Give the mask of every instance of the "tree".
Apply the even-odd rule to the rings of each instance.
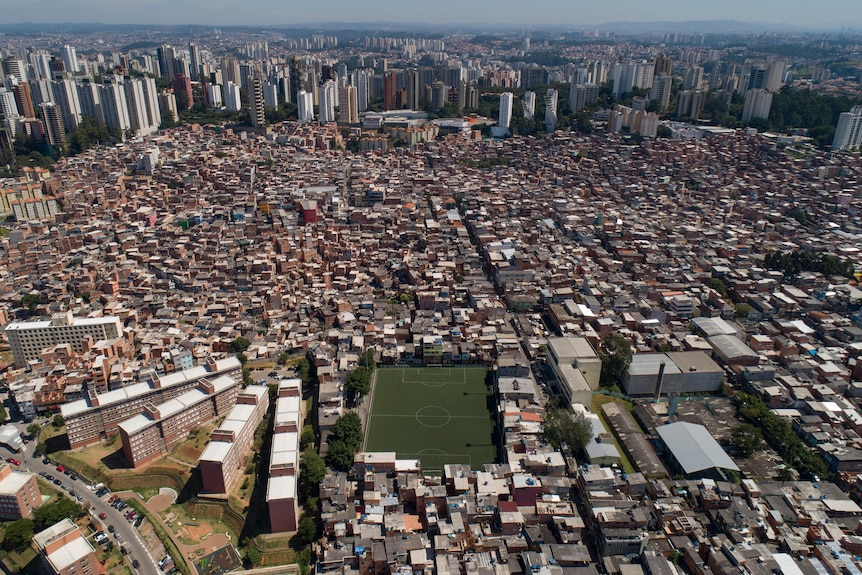
[[[297,537],[304,545],[308,545],[315,540],[317,532],[317,527],[313,519],[308,516],[304,516],[300,521],[297,532]]]
[[[46,303],[44,299],[41,294],[35,293],[30,293],[23,296],[20,301],[21,306],[27,309],[30,314],[34,312],[37,307]]]
[[[735,448],[746,458],[750,457],[755,453],[761,450],[764,444],[762,431],[757,427],[748,423],[743,423],[734,427],[731,434],[731,441]]]
[[[283,366],[287,364],[290,359],[290,354],[285,351],[280,354],[278,358],[278,365]]]
[[[323,459],[312,449],[308,448],[302,453],[300,463],[300,478],[303,485],[308,486],[316,486],[325,478],[326,472],[326,465]]]
[[[355,451],[359,449],[363,440],[363,432],[361,419],[355,411],[350,411],[341,416],[332,427],[332,435],[338,440],[342,441],[349,447]]]
[[[363,365],[360,365],[348,374],[346,379],[345,388],[349,394],[354,396],[359,395],[366,395],[370,392],[371,386],[371,371]]]
[[[4,549],[21,551],[27,548],[32,540],[34,532],[34,521],[26,519],[19,519],[7,525],[5,531],[3,542]]]
[[[751,306],[745,303],[740,303],[735,305],[735,312],[737,317],[746,318],[752,311]]]
[[[53,426],[58,428],[63,426],[64,424],[64,419],[62,415],[60,414],[56,414],[52,420],[52,424]]]
[[[544,424],[544,435],[548,442],[557,449],[567,448],[572,453],[581,451],[587,444],[592,436],[592,425],[582,412],[577,412],[565,407],[557,407],[551,406],[546,413]]]
[[[305,450],[304,449],[309,446],[313,446],[315,439],[315,434],[314,429],[312,425],[308,424],[303,427],[300,437],[300,441],[301,449]]]
[[[246,551],[245,558],[248,563],[253,567],[259,566],[262,560],[262,555],[254,546],[249,546]]]
[[[28,434],[34,437],[37,437],[41,430],[41,426],[39,424],[35,423],[31,423],[31,424],[27,426],[26,430]]]
[[[75,502],[65,497],[60,497],[55,501],[42,506],[37,509],[33,512],[33,518],[36,530],[42,530],[52,525],[65,518],[75,519],[83,515],[85,512],[83,508]]]
[[[340,471],[346,471],[350,470],[353,464],[353,457],[355,452],[342,441],[338,440],[333,440],[329,442],[329,448],[326,454],[326,464],[333,469]]]
[[[246,337],[240,336],[231,342],[230,347],[230,351],[235,354],[244,353],[250,346],[250,342]]]
[[[608,387],[615,386],[628,368],[632,359],[632,350],[627,340],[622,336],[618,334],[612,334],[601,343],[598,355],[602,362],[600,381],[600,385]]]

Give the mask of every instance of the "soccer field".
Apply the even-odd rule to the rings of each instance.
[[[485,384],[487,368],[444,368],[403,368],[375,370],[376,379],[372,393],[370,414],[366,429],[365,451],[394,451],[400,459],[419,458],[424,471],[441,471],[444,464],[455,463],[468,464],[474,469],[481,469],[483,464],[496,462],[497,450],[494,440],[494,403],[493,390]]]

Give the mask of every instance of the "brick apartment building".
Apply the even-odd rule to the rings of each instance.
[[[210,442],[200,456],[199,461],[204,491],[212,493],[229,493],[235,486],[241,476],[250,454],[256,430],[269,409],[269,394],[267,386],[251,385],[240,392],[236,398],[236,404],[219,427],[212,432]]]
[[[118,426],[126,460],[135,468],[167,453],[173,446],[187,438],[190,431],[218,416],[224,415],[234,407],[241,384],[228,374],[214,379],[200,379],[197,387],[159,405],[145,404],[142,413],[124,421]]]
[[[119,423],[142,413],[146,404],[162,404],[196,387],[203,378],[213,379],[227,374],[238,384],[242,379],[241,364],[235,356],[217,360],[208,358],[205,364],[163,376],[152,382],[131,385],[102,394],[97,394],[91,391],[88,397],[62,405],[61,410],[64,419],[71,448],[74,449],[97,443],[116,433]]]
[[[299,435],[302,425],[302,414],[301,381],[297,379],[281,380],[279,386],[273,425],[273,434],[269,475],[267,486],[266,498],[270,514],[271,531],[275,533],[296,531],[298,516],[297,491],[299,444]]]
[[[41,494],[34,474],[15,470],[10,465],[6,464],[0,467],[0,519],[7,520],[14,520],[28,517],[42,502]]]
[[[40,555],[45,572],[57,575],[96,575],[102,571],[96,557],[95,550],[80,531],[78,527],[70,519],[65,518],[54,525],[33,536],[33,543]]]

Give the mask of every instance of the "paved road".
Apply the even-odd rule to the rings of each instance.
[[[25,445],[23,453],[13,454],[4,447],[0,447],[0,453],[4,460],[9,452],[10,456],[21,461],[20,468],[37,474],[44,472],[52,475],[68,486],[69,491],[73,491],[85,501],[90,503],[90,513],[96,524],[100,522],[105,523],[104,531],[117,544],[124,542],[129,550],[128,563],[130,567],[133,560],[138,559],[140,566],[135,572],[142,575],[160,575],[162,571],[158,570],[158,558],[152,557],[148,547],[138,533],[136,528],[125,519],[122,514],[107,503],[110,493],[99,499],[82,478],[73,481],[67,476],[56,470],[56,464],[43,464],[43,457],[34,458],[32,450],[34,446],[32,442]],[[122,538],[118,541],[113,535],[107,532],[107,525],[113,525]],[[106,513],[107,519],[103,521],[97,517],[101,513]],[[16,423],[16,427],[26,428],[26,424]]]

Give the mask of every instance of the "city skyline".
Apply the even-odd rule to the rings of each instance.
[[[390,0],[368,0],[359,4],[342,0],[322,0],[313,4],[301,4],[285,8],[283,3],[267,0],[255,3],[254,10],[249,10],[247,4],[238,0],[176,0],[152,0],[147,2],[94,0],[63,2],[56,0],[38,0],[9,6],[4,9],[6,22],[55,23],[85,23],[167,25],[199,24],[221,26],[240,25],[257,26],[261,25],[278,26],[331,23],[335,24],[384,22],[438,25],[511,26],[525,27],[544,26],[600,26],[613,23],[692,22],[726,20],[803,28],[834,28],[858,26],[862,21],[862,13],[852,0],[824,0],[815,7],[807,0],[769,0],[752,4],[741,0],[730,0],[721,4],[701,3],[694,5],[676,0],[658,0],[649,4],[628,0],[615,3],[613,11],[600,4],[569,3],[561,0],[543,0],[528,7],[514,0],[479,0],[466,4],[452,0],[440,0],[431,14],[412,3],[397,3]]]

